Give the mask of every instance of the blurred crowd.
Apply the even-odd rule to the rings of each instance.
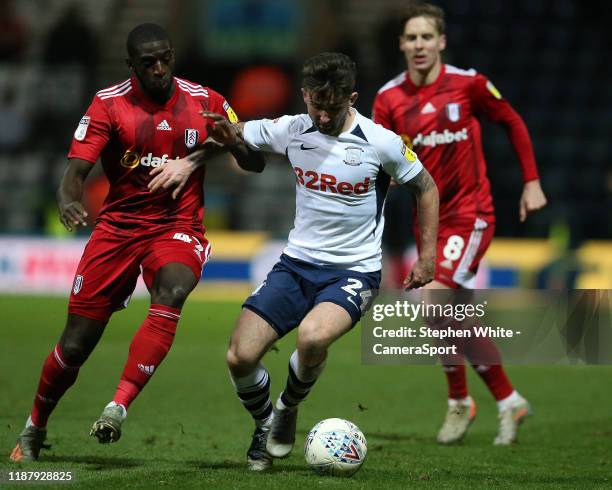
[[[177,52],[177,75],[210,87],[225,95],[242,120],[304,111],[299,89],[301,64],[306,57],[321,51],[341,51],[356,59],[359,69],[357,110],[368,116],[377,89],[404,69],[404,61],[398,49],[398,18],[405,0],[231,0],[142,0],[127,2],[112,0],[0,0],[0,233],[27,234],[60,234],[53,196],[65,165],[65,156],[77,124],[95,92],[130,76],[124,61],[126,34],[136,23],[154,21],[169,29]],[[519,225],[517,204],[522,181],[519,166],[501,129],[485,124],[483,134],[497,213],[497,236],[544,237],[562,234],[570,248],[587,239],[612,239],[612,166],[610,162],[612,115],[612,73],[600,53],[606,44],[611,15],[604,2],[529,0],[506,2],[499,0],[437,1],[447,12],[449,47],[444,60],[462,68],[473,68],[487,75],[523,116],[533,139],[544,190],[549,198],[548,208]],[[222,164],[207,173],[207,228],[268,230],[272,235],[285,236],[293,218],[293,175],[288,166],[270,165],[262,175],[249,176]],[[100,172],[93,172],[87,188],[88,206],[94,211],[104,198],[107,186]],[[397,230],[404,223],[409,237],[410,203],[406,198],[405,215],[389,217]],[[405,240],[392,236],[386,238],[392,246],[406,246]]]

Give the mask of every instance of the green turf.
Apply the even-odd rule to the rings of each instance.
[[[353,332],[333,346],[326,371],[301,409],[298,425],[298,447],[288,459],[276,462],[273,473],[252,475],[245,470],[245,454],[252,428],[250,419],[235,397],[223,359],[228,338],[239,304],[192,302],[186,306],[173,349],[146,389],[131,408],[122,439],[115,445],[100,445],[88,435],[89,428],[113,393],[125,360],[130,337],[144,316],[148,304],[138,300],[114,317],[101,343],[81,371],[77,384],[69,391],[50,420],[48,440],[54,446],[34,465],[11,465],[7,459],[30,408],[41,365],[64,325],[65,299],[0,297],[3,322],[0,331],[0,453],[0,473],[17,468],[74,471],[77,487],[105,488],[142,487],[268,488],[340,488],[348,485],[345,479],[317,477],[306,468],[301,449],[307,431],[320,419],[337,416],[352,420],[364,431],[370,449],[363,469],[350,480],[351,488],[612,488],[612,370],[608,367],[508,367],[511,378],[533,405],[535,413],[520,433],[520,444],[510,448],[492,447],[497,422],[495,405],[477,377],[470,373],[471,392],[479,404],[479,414],[464,443],[455,447],[438,447],[433,439],[445,410],[445,385],[439,366],[361,366],[358,332]],[[273,393],[276,397],[285,380],[287,360],[296,339],[292,334],[264,359],[273,377]]]

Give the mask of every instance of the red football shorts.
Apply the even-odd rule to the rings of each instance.
[[[434,280],[446,285],[451,288],[474,288],[478,267],[481,260],[493,239],[495,226],[494,221],[476,217],[458,217],[440,221],[437,246],[436,266]],[[420,243],[417,229],[416,232],[417,243]]]
[[[195,276],[199,281],[203,266],[210,256],[210,245],[201,232],[190,230],[173,229],[169,231],[156,231],[139,230],[130,235],[113,233],[98,226],[94,230],[85,248],[77,269],[69,301],[68,312],[74,314],[101,321],[107,321],[113,312],[126,306],[135,288],[138,276],[142,273],[146,286],[150,291],[156,271],[168,263],[181,263],[191,268]]]

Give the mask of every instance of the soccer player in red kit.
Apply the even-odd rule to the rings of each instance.
[[[375,98],[372,119],[402,136],[406,144],[416,150],[438,186],[440,194],[440,218],[435,279],[425,287],[432,289],[455,288],[473,288],[478,265],[493,238],[495,221],[493,204],[482,146],[480,125],[477,117],[485,117],[504,126],[519,159],[523,174],[524,186],[519,205],[519,219],[524,221],[528,213],[541,208],[547,203],[541,188],[531,143],[525,123],[487,78],[473,70],[464,70],[442,63],[441,54],[446,44],[444,32],[444,11],[432,4],[416,3],[409,7],[401,23],[400,48],[406,58],[407,70],[383,86]],[[494,444],[507,445],[515,441],[519,424],[529,412],[529,404],[513,387],[505,374],[497,348],[490,339],[482,338],[473,347],[493,362],[484,365],[477,361],[472,364],[498,402],[500,425]],[[449,406],[445,421],[438,435],[438,442],[444,444],[456,442],[463,438],[476,413],[476,407],[467,390],[464,357],[442,358],[449,388]],[[465,356],[470,360],[470,349],[466,349]]]
[[[98,92],[77,127],[68,156],[68,166],[58,190],[60,220],[69,231],[85,223],[87,215],[81,203],[84,180],[99,157],[110,184],[109,192],[77,269],[69,301],[67,323],[59,341],[45,361],[31,413],[11,455],[13,461],[37,460],[45,439],[47,420],[61,397],[76,380],[79,370],[99,340],[112,313],[126,306],[141,272],[151,295],[151,304],[147,316],[132,340],[127,361],[114,396],[90,431],[101,443],[114,442],[119,439],[128,408],[156,370],[170,349],[185,300],[199,280],[210,251],[202,223],[204,166],[193,173],[176,200],[176,191],[150,192],[148,186],[152,179],[151,171],[172,159],[204,158],[207,150],[194,148],[202,145],[207,136],[206,120],[199,114],[203,110],[214,112],[237,122],[236,116],[224,98],[213,90],[173,76],[174,52],[166,31],[155,24],[143,24],[134,28],[127,37],[128,65],[134,75],[128,80]],[[243,146],[230,149],[243,169],[261,171],[260,160]]]

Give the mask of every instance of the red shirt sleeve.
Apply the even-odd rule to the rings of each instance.
[[[520,163],[524,182],[539,179],[532,143],[526,125],[520,116],[487,78],[478,73],[471,87],[471,98],[474,108],[474,112],[478,115],[483,115],[492,121],[500,124],[505,127],[506,131]]]
[[[380,124],[387,129],[394,131],[391,115],[390,117],[389,105],[386,102],[384,94],[378,93],[374,100],[372,111],[372,120],[376,123]]]
[[[209,88],[207,88],[209,95],[210,101],[209,110],[216,113],[221,115],[233,123],[236,123],[240,120],[225,98],[219,93]]]
[[[85,115],[81,119],[75,131],[70,149],[68,154],[68,158],[78,158],[95,164],[103,149],[108,142],[112,131],[112,121],[107,106],[99,97],[95,96]]]

